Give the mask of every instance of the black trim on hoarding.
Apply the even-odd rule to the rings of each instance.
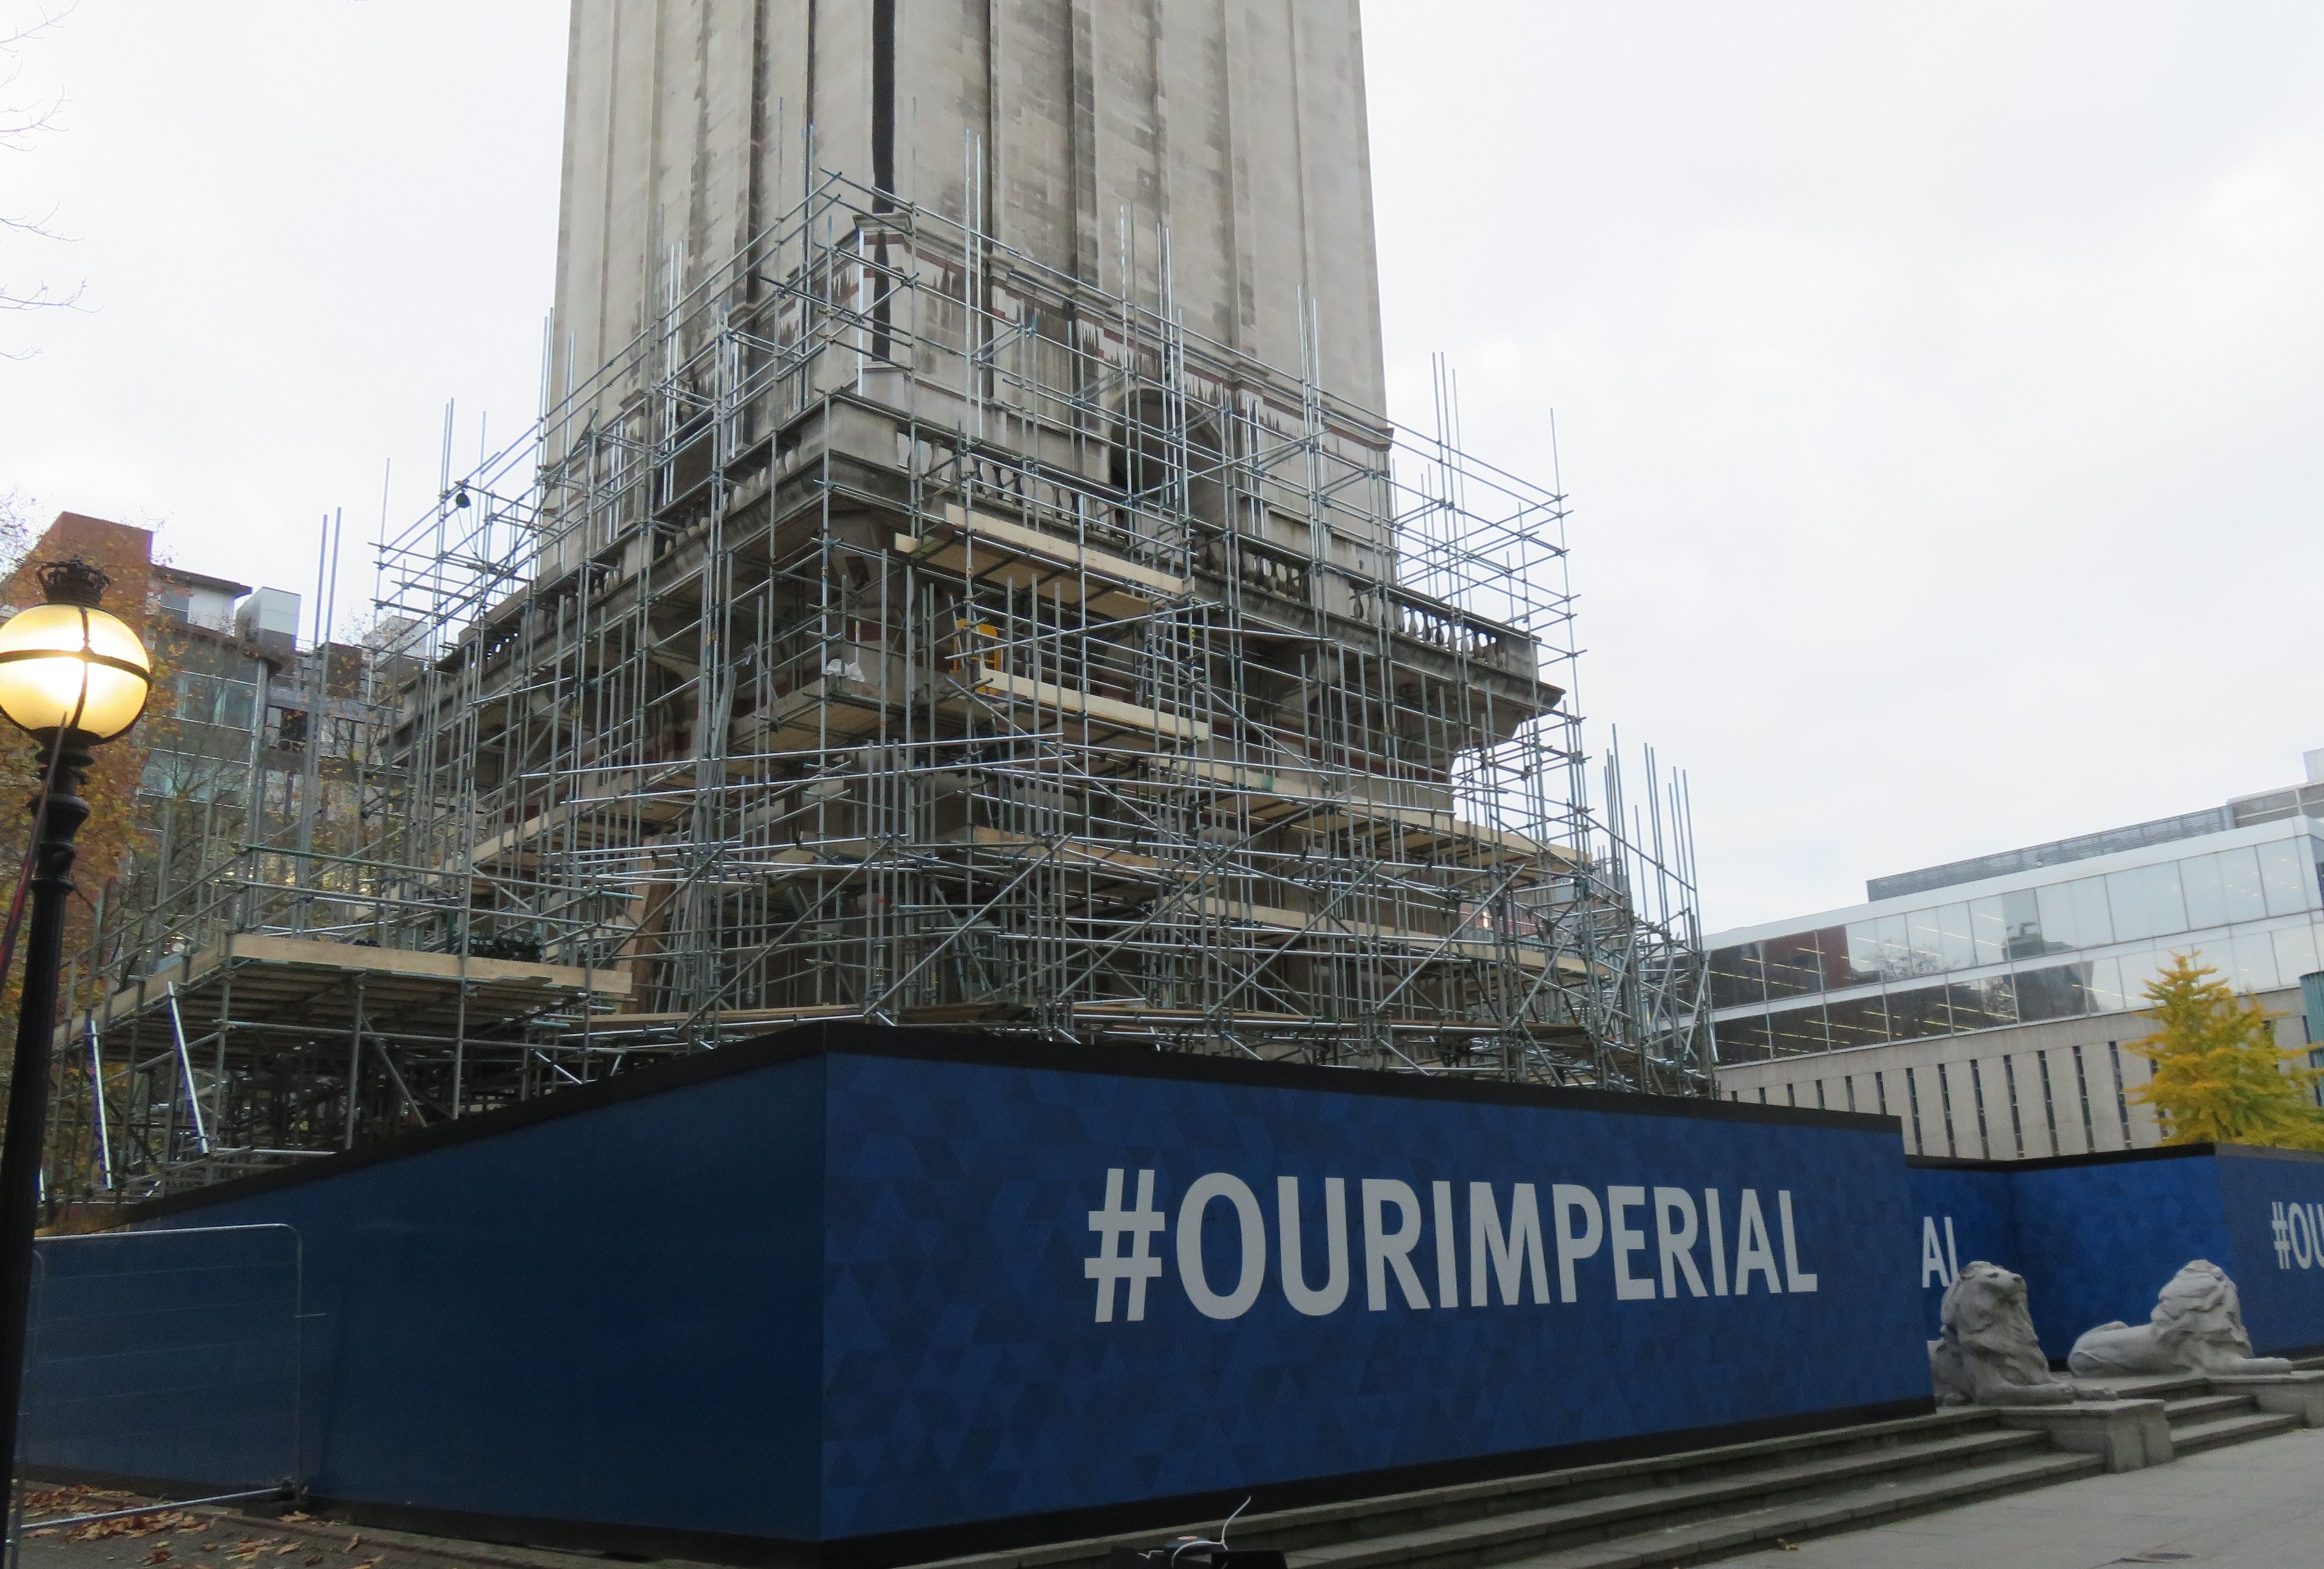
[[[816,1542],[636,1525],[475,1512],[312,1494],[299,1504],[309,1516],[328,1512],[353,1524],[459,1537],[470,1541],[751,1566],[754,1569],[885,1569],[959,1556],[1214,1523],[1250,1498],[1258,1513],[1356,1501],[1399,1493],[1523,1477],[1588,1464],[1609,1463],[1857,1426],[1932,1413],[1934,1400],[1926,1397],[1755,1421],[1528,1450],[1162,1499]],[[109,1477],[108,1485],[164,1496],[198,1487],[175,1480]],[[78,1476],[43,1470],[43,1479],[74,1481]]]
[[[1996,1172],[2050,1169],[2195,1158],[2224,1153],[2236,1156],[2307,1163],[2324,1162],[2324,1152],[2208,1142],[2012,1160],[1998,1160],[1923,1156],[1906,1156],[1907,1168]]]
[[[1537,1107],[1705,1121],[1902,1133],[1898,1119],[1870,1114],[1629,1092],[1546,1086],[1422,1074],[1252,1061],[1213,1056],[1024,1041],[973,1033],[844,1022],[801,1025],[740,1040],[678,1062],[647,1067],[521,1103],[416,1131],[287,1167],[155,1199],[126,1209],[122,1224],[155,1221],[641,1098],[820,1056],[872,1057],[1291,1090],[1323,1091],[1401,1099]]]

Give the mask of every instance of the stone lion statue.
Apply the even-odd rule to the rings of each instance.
[[[2040,1347],[2027,1308],[2027,1289],[2024,1277],[1981,1260],[1962,1267],[1941,1304],[1941,1338],[1929,1343],[1932,1374],[1939,1405],[2015,1405],[2062,1402],[2099,1393],[2056,1378]]]
[[[2070,1352],[2069,1368],[2082,1376],[2145,1376],[2197,1372],[2211,1374],[2268,1374],[2292,1371],[2292,1364],[2284,1359],[2255,1357],[2242,1320],[2236,1287],[2222,1269],[2204,1260],[2189,1262],[2163,1289],[2148,1324],[2134,1326],[2116,1321],[2099,1325],[2080,1335]]]

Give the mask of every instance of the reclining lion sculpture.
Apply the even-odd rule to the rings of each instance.
[[[2063,1402],[2103,1394],[2057,1378],[2051,1370],[2030,1320],[2024,1277],[1981,1260],[1961,1268],[1941,1304],[1941,1339],[1929,1343],[1932,1374],[1939,1405],[2015,1405]]]
[[[2149,1324],[2133,1326],[2116,1320],[2082,1334],[2070,1352],[2069,1367],[2081,1376],[2147,1376],[2197,1372],[2209,1374],[2273,1374],[2292,1371],[2292,1364],[2282,1358],[2255,1357],[2242,1320],[2237,1289],[2225,1271],[2205,1260],[2189,1262],[2162,1290]]]

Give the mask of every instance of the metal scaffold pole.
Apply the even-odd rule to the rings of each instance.
[[[1406,432],[1323,390],[1312,301],[1301,300],[1303,365],[1278,370],[1192,332],[1173,309],[1169,232],[1120,243],[1111,293],[1011,250],[989,232],[979,145],[969,142],[965,210],[949,215],[825,174],[728,263],[659,250],[657,320],[594,374],[544,344],[542,417],[380,544],[376,626],[361,650],[318,649],[311,683],[341,691],[363,757],[346,833],[296,823],[211,847],[161,901],[113,915],[77,1005],[114,1078],[103,1105],[78,1111],[116,1194],[150,1194],[503,1104],[796,1021],[847,1019],[1398,1071],[1704,1095],[1711,1085],[1687,794],[1675,776],[1627,794],[1621,769],[1583,747],[1562,495],[1463,454],[1454,385],[1440,372],[1434,432]],[[182,1028],[204,1031],[200,1094],[173,1094]],[[338,777],[327,756],[309,766],[310,797]]]

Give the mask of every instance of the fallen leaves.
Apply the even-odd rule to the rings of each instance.
[[[173,1530],[199,1531],[206,1522],[180,1510],[158,1509],[83,1522],[66,1532],[65,1541],[78,1543],[116,1537],[138,1539]],[[169,1556],[168,1543],[154,1545],[162,1556],[147,1558],[149,1564],[163,1563]],[[93,1494],[75,1500],[83,1507],[106,1501]]]

